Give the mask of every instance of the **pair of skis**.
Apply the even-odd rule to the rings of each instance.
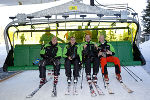
[[[97,82],[88,81],[88,83],[90,90],[91,96],[93,97],[97,96],[96,92],[95,92],[94,88],[95,87],[98,94],[100,95],[104,95],[104,93],[103,92],[97,84]],[[92,84],[93,84],[93,85],[92,86]],[[93,86],[94,84],[94,87]]]
[[[105,81],[105,87],[107,90],[109,94],[114,94],[114,93],[111,89],[109,85],[109,82],[107,81]]]
[[[53,79],[53,77],[50,77],[44,84],[40,84],[35,90],[25,97],[28,98],[32,98],[44,85],[49,81]]]
[[[127,86],[122,80],[118,80],[118,79],[116,80],[120,83],[124,90],[128,92],[129,93],[133,93],[134,91],[127,87]],[[105,81],[105,86],[109,94],[114,94],[114,93],[111,89],[109,85],[109,84],[110,83]]]
[[[124,84],[122,80],[118,80],[122,87],[129,93],[133,93],[134,91],[127,87],[126,84]]]
[[[78,95],[77,86],[77,82],[74,82],[73,85],[73,95]],[[68,82],[67,91],[65,94],[66,95],[71,95],[71,82]]]

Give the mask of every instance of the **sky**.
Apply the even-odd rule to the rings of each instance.
[[[8,25],[6,24],[12,20],[9,20],[9,16],[14,16],[18,13],[30,13],[36,11],[42,10],[43,9],[51,7],[49,5],[51,4],[47,3],[43,4],[45,3],[41,4],[37,4],[29,5],[25,5],[19,6],[21,5],[5,6],[0,6],[0,12],[4,12],[1,15],[0,23],[0,27],[5,27],[5,25]],[[146,0],[97,0],[99,3],[104,5],[107,4],[128,4],[128,6],[134,9],[138,14],[140,16],[142,15],[141,12],[144,11],[142,10],[146,8]],[[90,0],[83,0],[83,3],[88,4],[90,4]],[[57,1],[57,3],[54,4],[57,5],[58,5],[62,3],[63,1],[64,3],[64,0],[59,0],[61,1]],[[69,0],[65,0],[65,2],[67,1],[71,1]],[[36,7],[38,6],[40,5],[40,7]],[[96,1],[95,4],[97,4]],[[32,6],[32,10],[31,8]]]
[[[64,1],[64,0],[59,0],[61,1],[57,1],[53,3],[46,3],[40,4],[24,5],[20,5],[6,6],[2,5],[4,6],[0,6],[0,12],[3,12],[1,13],[0,22],[0,29],[4,29],[8,23],[12,21],[12,20],[9,19],[10,16],[15,16],[19,13],[24,13],[29,14],[33,12],[39,11],[44,9],[49,8],[52,6],[50,5],[56,6],[62,4]],[[97,0],[99,3],[104,5],[107,4],[128,4],[128,6],[132,8],[138,13],[139,19],[143,19],[139,16],[142,16],[142,13],[140,13],[144,10],[142,9],[145,9],[147,4],[146,5],[146,0]],[[90,4],[90,0],[83,0],[83,3],[88,4]],[[0,37],[3,32],[2,31],[4,30],[0,30]],[[64,2],[70,1],[72,0],[65,0],[66,1]],[[95,3],[96,5],[96,2]]]

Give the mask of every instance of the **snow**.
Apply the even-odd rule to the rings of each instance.
[[[150,52],[149,54],[150,50],[150,40],[145,42],[141,44],[140,43],[140,48],[141,52],[143,55],[146,61],[146,65],[143,66],[143,67],[150,75]]]
[[[136,75],[137,73],[139,77],[143,79],[143,82],[142,82],[138,80],[140,82],[136,82],[123,68],[122,71],[122,76],[125,84],[133,90],[135,91],[131,94],[127,93],[121,86],[119,82],[115,79],[114,69],[113,67],[109,68],[108,67],[110,82],[111,89],[116,93],[114,94],[109,94],[103,86],[103,82],[100,72],[98,75],[99,81],[98,79],[98,84],[105,94],[106,95],[103,95],[95,97],[91,97],[90,93],[89,92],[89,88],[87,83],[85,79],[85,72],[84,75],[83,86],[82,91],[80,87],[81,83],[81,78],[79,78],[78,85],[78,89],[79,95],[75,96],[71,95],[65,95],[65,91],[67,87],[65,73],[64,75],[65,71],[63,68],[61,71],[61,76],[59,77],[59,81],[57,87],[58,93],[57,91],[58,97],[54,98],[55,97],[51,97],[52,85],[52,80],[50,81],[41,88],[33,97],[34,98],[30,98],[30,100],[45,100],[49,99],[63,100],[100,100],[98,99],[105,100],[142,100],[144,97],[144,100],[149,100],[150,96],[150,86],[149,88],[150,81],[150,77],[142,67],[137,66],[135,67],[129,67],[131,70],[135,72]],[[40,80],[38,76],[39,76],[39,72],[37,71],[26,71],[22,73],[21,73],[10,79],[2,82],[0,84],[0,94],[0,100],[27,100],[26,96],[34,90],[38,85]],[[48,75],[47,78],[49,77]]]
[[[4,43],[0,43],[0,68],[3,67],[3,64],[5,61],[7,53],[6,54],[5,44]]]

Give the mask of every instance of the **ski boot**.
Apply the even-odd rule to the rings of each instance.
[[[92,77],[92,81],[95,83],[97,83],[97,79],[98,81],[97,76],[98,75],[93,75]]]
[[[57,84],[58,80],[58,76],[54,76],[54,84]]]
[[[74,84],[76,84],[78,80],[78,78],[76,77],[74,77]]]
[[[104,74],[104,80],[108,85],[109,81],[108,74]]]
[[[87,77],[87,82],[91,83],[91,76],[89,75],[85,76]]]
[[[120,81],[122,81],[122,78],[120,74],[116,74],[116,79]]]
[[[71,77],[67,77],[67,80],[68,84],[71,84]]]
[[[44,85],[47,81],[46,78],[41,78],[40,82],[40,86]]]

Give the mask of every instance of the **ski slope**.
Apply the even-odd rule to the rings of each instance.
[[[4,43],[0,43],[0,68],[3,67],[3,63],[4,63],[7,55],[6,51],[5,47],[6,48]]]
[[[100,100],[98,99],[105,100],[144,100],[149,100],[150,98],[150,86],[149,88],[150,80],[150,76],[142,67],[138,66],[134,67],[128,67],[133,71],[141,78],[142,78],[143,82],[142,82],[138,80],[140,82],[136,82],[123,68],[122,71],[122,75],[124,83],[131,89],[134,91],[134,92],[130,94],[125,91],[117,80],[115,79],[114,68],[108,68],[110,81],[110,86],[112,90],[115,94],[108,94],[107,90],[103,87],[103,82],[100,72],[98,75],[98,84],[105,94],[100,96],[98,94],[97,97],[91,97],[89,90],[88,84],[85,79],[85,73],[84,75],[83,86],[82,91],[80,87],[81,85],[81,78],[79,78],[78,85],[78,91],[79,95],[75,96],[76,95],[65,95],[65,93],[67,86],[66,78],[64,72],[65,72],[62,68],[61,73],[59,79],[59,81],[57,87],[57,97],[51,97],[52,85],[52,80],[50,81],[41,88],[33,97],[34,98],[26,98],[26,96],[32,92],[38,85],[40,80],[38,76],[39,76],[39,72],[37,71],[26,71],[13,77],[12,78],[7,80],[0,83],[0,100],[29,100],[27,99],[34,100],[53,100],[51,99],[60,100]]]
[[[138,81],[137,83],[122,67],[122,73],[121,73],[123,80],[123,81],[128,87],[134,91],[133,93],[127,93],[122,87],[115,77],[115,71],[114,67],[108,67],[109,76],[110,82],[110,87],[115,94],[108,94],[108,92],[104,87],[103,81],[102,78],[101,73],[98,74],[98,84],[100,88],[101,88],[105,95],[98,95],[95,97],[91,97],[88,84],[85,78],[85,72],[84,75],[83,86],[82,91],[80,87],[81,85],[81,78],[79,78],[78,85],[78,91],[79,95],[75,96],[76,95],[65,95],[65,93],[67,89],[67,84],[66,80],[65,71],[64,69],[61,69],[60,73],[59,80],[57,87],[57,97],[51,97],[51,93],[53,84],[52,85],[53,81],[52,80],[48,82],[31,98],[26,98],[26,96],[30,94],[32,91],[38,87],[40,79],[39,76],[39,71],[35,70],[27,71],[25,71],[9,79],[2,82],[0,82],[0,100],[150,100],[150,75],[146,72],[150,72],[149,68],[150,64],[149,62],[150,60],[149,52],[150,46],[150,41],[148,41],[140,45],[140,49],[148,63],[146,65],[142,66],[129,66],[127,67],[131,70],[143,80],[143,82],[136,78]],[[5,52],[0,51],[1,59],[5,57]],[[3,46],[1,46],[1,50],[5,50]],[[0,61],[1,66],[2,65],[3,61]],[[50,76],[47,75],[47,80]]]

